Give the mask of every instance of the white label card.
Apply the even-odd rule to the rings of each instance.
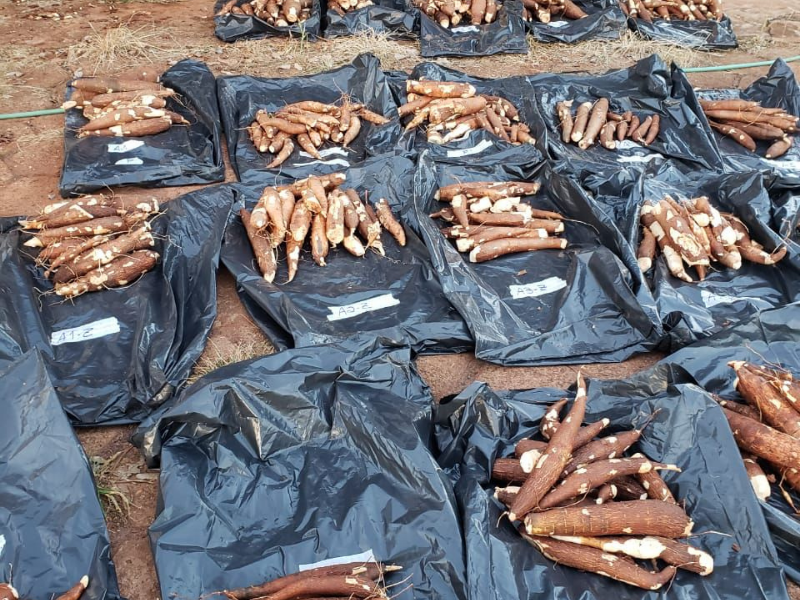
[[[483,140],[475,146],[470,148],[453,150],[449,150],[447,153],[447,157],[461,157],[476,154],[481,152],[488,148],[492,147],[493,143],[488,140]]]
[[[299,565],[298,569],[300,572],[327,566],[337,565],[349,563],[363,563],[376,562],[373,551],[369,549],[368,551],[357,554],[322,560],[315,563]]]
[[[465,26],[452,28],[449,30],[453,33],[466,33],[479,32],[479,27],[470,25],[469,26]]]
[[[566,281],[557,277],[551,277],[540,281],[527,284],[509,286],[509,290],[512,298],[517,299],[542,296],[564,289],[567,285]]]
[[[142,165],[143,163],[142,159],[135,157],[125,158],[119,160],[115,162],[115,165]]]
[[[136,149],[140,147],[144,146],[144,142],[140,140],[129,140],[124,142],[115,144],[113,143],[108,145],[108,153],[125,153]]]
[[[51,332],[51,345],[56,346],[68,343],[80,342],[98,338],[120,332],[120,327],[119,322],[114,316],[89,323],[78,327]]]
[[[331,314],[326,318],[330,321],[336,321],[355,317],[365,313],[371,312],[398,305],[399,301],[391,294],[386,294],[359,302],[341,306],[329,306]]]
[[[570,24],[569,23],[568,21],[553,21],[548,24],[551,27],[556,28],[560,28],[565,27]]]

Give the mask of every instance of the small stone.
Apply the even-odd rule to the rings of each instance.
[[[279,66],[278,65],[278,69],[284,71],[290,70],[291,68],[291,66],[287,64],[283,64]]]

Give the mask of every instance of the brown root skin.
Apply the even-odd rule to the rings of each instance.
[[[572,142],[579,143],[583,138],[589,119],[592,106],[592,102],[584,102],[578,106],[575,119],[573,126],[571,137]]]
[[[786,154],[793,144],[793,137],[785,136],[785,137],[773,143],[768,149],[765,155],[765,158],[770,159],[778,158]]]
[[[560,413],[566,405],[568,401],[565,397],[549,407],[542,418],[539,424],[539,432],[545,439],[549,440],[560,424]]]
[[[406,83],[406,91],[414,94],[436,98],[469,98],[476,95],[476,88],[470,84],[453,82],[422,81],[409,79]]]
[[[394,216],[388,203],[385,199],[381,198],[376,204],[376,212],[378,219],[381,224],[397,241],[400,246],[406,246],[406,235],[403,227]]]
[[[79,582],[75,584],[72,588],[63,594],[57,597],[56,600],[79,600],[89,585],[89,576],[83,576]]]
[[[610,419],[604,418],[599,421],[589,424],[580,428],[574,440],[573,451],[577,450],[590,442],[604,429],[610,424]],[[558,425],[554,425],[554,429],[557,430]]]
[[[585,149],[594,144],[602,129],[606,121],[609,105],[609,101],[605,98],[601,98],[593,106],[588,123],[579,144],[580,149]]]
[[[736,413],[760,422],[762,420],[760,412],[756,409],[746,404],[738,402],[727,400],[712,394],[712,397],[723,407]]]
[[[509,238],[502,240],[495,240],[476,246],[470,253],[469,258],[470,262],[477,263],[488,261],[508,254],[548,249],[566,249],[568,240],[560,238],[549,238]]]
[[[531,512],[526,515],[525,520],[526,532],[531,535],[603,536],[616,535],[652,535],[673,538],[686,537],[691,534],[693,523],[679,506],[655,500],[641,500],[620,502],[576,508],[554,508],[544,512]]]
[[[659,500],[673,504],[678,504],[668,487],[660,475],[655,470],[645,473],[640,473],[636,475],[637,480],[640,482],[647,492],[649,497],[656,500]]]
[[[747,452],[774,464],[787,468],[795,468],[800,462],[800,441],[771,427],[727,409],[723,409],[738,446]]]
[[[580,466],[584,466],[597,461],[617,458],[622,456],[625,451],[638,441],[641,435],[641,431],[637,430],[632,430],[592,441],[581,447],[574,449],[570,461],[565,468],[562,477],[564,477],[577,470]]]
[[[556,106],[561,128],[561,135],[563,143],[569,143],[573,128],[574,122],[572,116],[571,109],[573,102],[572,100],[559,102]]]
[[[92,236],[113,233],[127,229],[125,221],[122,217],[114,216],[95,219],[72,225],[39,231],[36,235],[29,240],[25,242],[24,246],[33,247],[39,247],[47,245],[66,238],[81,236]]]
[[[724,124],[709,120],[709,125],[714,129],[723,135],[732,139],[751,152],[755,152],[756,148],[756,144],[752,137],[742,130],[732,125]]]
[[[251,215],[244,207],[239,213],[248,238],[250,242],[257,264],[262,275],[267,282],[273,282],[277,271],[277,265],[275,255],[271,245],[269,236],[260,231],[253,225]]]
[[[759,501],[763,502],[767,500],[771,494],[771,486],[764,471],[758,463],[757,458],[745,452],[742,457],[747,474],[754,492]]]
[[[325,259],[329,250],[329,246],[326,233],[326,223],[325,218],[322,214],[318,213],[313,216],[311,235],[311,240],[312,258],[317,265],[322,266],[326,265]]]
[[[635,559],[646,560],[660,559],[673,566],[694,572],[704,576],[711,574],[714,566],[712,557],[708,553],[687,544],[668,538],[652,536],[638,537],[604,537],[558,536],[554,539],[599,549],[606,553],[623,554]]]
[[[508,483],[522,483],[527,479],[529,474],[523,470],[519,460],[515,458],[497,458],[492,467],[492,472],[491,476],[493,480]]]
[[[133,253],[115,258],[111,262],[67,283],[56,285],[55,291],[58,296],[73,298],[87,292],[98,291],[108,288],[123,287],[133,282],[156,265],[159,255],[151,250],[138,250]]]
[[[576,397],[569,412],[549,441],[548,447],[524,483],[509,513],[509,519],[513,521],[522,518],[537,506],[541,500],[558,480],[561,472],[571,456],[574,440],[584,418],[587,398],[586,393],[586,385],[582,375],[578,372]]]
[[[518,458],[527,451],[532,450],[536,450],[543,451],[547,448],[547,443],[535,440],[528,439],[524,439],[519,441],[515,447],[515,456]]]
[[[644,274],[651,269],[655,258],[657,241],[655,237],[649,228],[643,228],[642,231],[643,236],[637,252],[637,260],[639,267]]]
[[[0,583],[0,600],[18,600],[19,596],[17,591],[14,587],[9,584],[5,583]]]
[[[540,501],[537,507],[538,510],[546,510],[570,499],[582,496],[620,476],[628,476],[651,471],[658,465],[643,457],[641,458],[628,458],[600,460],[578,468],[564,479]]]
[[[765,422],[776,429],[794,437],[800,436],[800,414],[793,407],[772,384],[772,380],[766,378],[755,368],[745,361],[733,361],[728,364],[733,368],[737,376],[737,390],[747,402],[751,406],[758,410]]]
[[[358,575],[322,575],[309,577],[307,572],[302,572],[303,576],[283,585],[277,590],[266,597],[270,600],[296,600],[315,596],[328,597],[326,596],[358,598],[386,597],[380,591],[376,583],[366,577]]]
[[[641,485],[641,484],[632,477],[622,477],[613,480],[611,483],[617,487],[617,498],[621,500],[645,500],[649,497],[646,490]]]
[[[537,548],[547,558],[559,564],[605,576],[624,583],[647,590],[658,590],[670,581],[676,575],[676,567],[669,566],[659,572],[653,573],[640,567],[633,561],[627,558],[607,553],[595,548],[570,543],[551,538],[536,536],[524,535],[525,539]]]

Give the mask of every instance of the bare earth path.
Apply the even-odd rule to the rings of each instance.
[[[414,44],[375,39],[357,39],[310,43],[274,40],[226,45],[213,38],[212,0],[150,2],[47,0],[3,0],[0,4],[0,113],[54,107],[60,103],[65,83],[78,69],[91,74],[95,68],[113,70],[126,67],[136,60],[162,67],[189,55],[207,62],[216,74],[245,73],[283,77],[332,68],[367,50],[378,54],[386,68],[410,70],[421,59]],[[725,0],[726,11],[732,19],[742,48],[726,54],[695,53],[626,39],[616,44],[584,44],[573,47],[533,45],[528,56],[443,61],[451,67],[484,76],[501,76],[549,71],[600,71],[624,66],[655,51],[685,66],[746,62],[800,54],[800,7],[795,0],[756,2],[749,0]],[[131,600],[151,600],[160,597],[146,533],[156,511],[157,473],[147,471],[136,450],[128,442],[130,427],[81,430],[79,436],[89,457],[114,458],[101,475],[102,484],[115,486],[132,502],[128,512],[108,511],[113,550],[123,594]],[[62,116],[0,122],[0,216],[29,213],[55,196],[62,157]],[[419,358],[418,366],[437,399],[458,392],[477,378],[500,388],[570,385],[579,367],[503,368],[479,362],[469,355]],[[199,369],[268,352],[270,347],[239,304],[231,276],[219,274],[219,316]],[[660,356],[648,354],[618,365],[587,365],[583,372],[590,377],[614,378],[627,376],[653,364]],[[690,76],[694,84],[706,87],[743,86],[765,73],[766,69]],[[171,188],[152,192],[164,202],[185,192],[188,188]],[[792,589],[793,597],[800,599],[797,587]],[[800,63],[794,63],[795,72],[800,74]]]

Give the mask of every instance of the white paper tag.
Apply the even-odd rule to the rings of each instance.
[[[0,535],[0,553],[1,555],[3,551],[5,546],[6,541],[4,535]]]
[[[476,26],[470,25],[468,26],[464,26],[452,28],[449,30],[453,33],[459,34],[460,33],[465,33],[478,32],[479,28]]]
[[[313,160],[308,163],[304,163],[297,166],[305,166],[317,164],[320,165],[337,165],[345,167],[351,166],[350,165],[349,161],[343,158],[337,158],[335,157],[329,160]],[[320,156],[324,159],[332,155],[347,156],[347,151],[341,148],[333,147],[319,151]],[[313,159],[311,155],[303,151],[299,151],[299,156],[304,158]]]
[[[115,162],[115,165],[142,165],[143,163],[142,159],[136,157],[127,158],[121,159]]]
[[[324,560],[309,564],[303,564],[299,565],[298,569],[300,572],[322,567],[351,563],[361,563],[376,562],[372,549],[361,553],[347,556],[343,556]]]
[[[463,149],[451,150],[447,151],[447,157],[461,157],[476,154],[481,152],[488,148],[493,146],[492,142],[488,140],[483,140],[475,146],[470,148]]]
[[[731,304],[737,302],[747,302],[760,307],[768,308],[772,307],[769,303],[760,298],[743,296],[735,296],[724,294],[718,294],[705,290],[701,290],[701,297],[706,307],[710,308],[722,304]]]
[[[331,314],[326,318],[330,321],[336,321],[355,317],[365,313],[374,311],[398,305],[399,301],[391,294],[386,294],[363,301],[342,306],[329,306]]]
[[[144,146],[144,142],[140,140],[129,140],[124,142],[116,144],[113,143],[108,145],[108,153],[125,153],[131,151],[140,147]]]
[[[551,21],[548,25],[551,27],[556,28],[560,28],[565,27],[570,24],[569,23],[568,21],[561,20],[563,21]]]
[[[512,298],[517,299],[542,296],[561,290],[567,286],[567,282],[561,278],[555,277],[551,277],[540,281],[527,284],[517,285],[510,285],[509,290]]]
[[[120,332],[120,326],[118,320],[114,317],[110,317],[83,325],[78,327],[51,332],[51,345],[56,346],[68,343],[80,342],[98,338]]]
[[[764,159],[770,165],[783,170],[787,170],[796,171],[800,172],[800,160],[782,160]]]

